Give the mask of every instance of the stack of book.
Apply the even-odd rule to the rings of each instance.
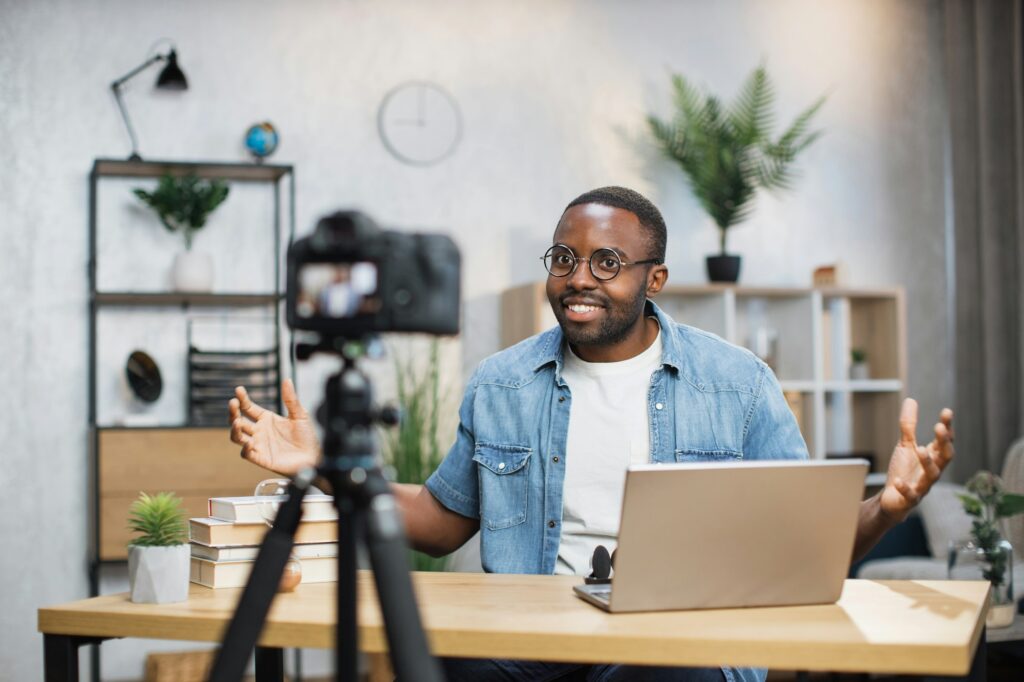
[[[269,528],[268,521],[272,521],[279,498],[250,497],[210,497],[208,517],[190,519],[191,561],[190,578],[192,582],[214,588],[244,586],[252,569],[262,540]],[[328,582],[337,580],[337,513],[331,495],[306,495],[303,504],[303,517],[297,533],[292,555],[300,561],[302,570],[301,582]]]

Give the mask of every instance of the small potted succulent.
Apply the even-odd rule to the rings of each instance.
[[[958,495],[967,514],[972,517],[972,527],[969,540],[950,544],[948,569],[950,578],[986,579],[992,583],[991,604],[985,623],[990,628],[1006,627],[1013,623],[1015,607],[1013,577],[1013,547],[1002,537],[998,521],[1024,512],[1024,495],[1006,492],[1002,480],[997,476],[987,471],[979,471],[966,484],[967,494]]]
[[[868,363],[868,353],[863,349],[859,348],[855,348],[851,350],[851,363],[849,373],[851,380],[866,380],[870,378],[870,366]]]
[[[188,540],[188,529],[181,499],[170,493],[163,492],[150,496],[143,491],[131,506],[128,522],[129,529],[138,534],[128,545],[128,564],[131,601],[141,603],[163,603],[183,601],[187,598],[189,585],[190,551]]]
[[[161,178],[153,193],[140,188],[133,189],[134,194],[156,212],[163,225],[171,232],[182,232],[185,242],[186,251],[176,255],[172,275],[172,284],[177,291],[209,292],[212,288],[213,278],[213,265],[209,254],[192,251],[192,245],[195,233],[205,225],[210,215],[229,195],[229,187],[224,180],[202,180],[193,175],[178,177],[167,174]]]

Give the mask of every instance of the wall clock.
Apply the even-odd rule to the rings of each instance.
[[[396,159],[411,165],[426,166],[435,164],[452,154],[460,141],[462,130],[461,116],[456,100],[445,90],[436,84],[425,81],[411,81],[397,86],[385,95],[378,112],[378,128],[384,146]]]

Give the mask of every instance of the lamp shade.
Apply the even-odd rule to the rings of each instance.
[[[156,83],[156,87],[161,89],[178,90],[186,90],[188,86],[187,80],[184,74],[178,65],[177,60],[176,50],[172,49],[167,57],[167,63],[160,73]]]

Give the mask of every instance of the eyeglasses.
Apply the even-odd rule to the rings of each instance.
[[[578,257],[568,246],[557,244],[548,249],[542,259],[545,267],[549,274],[555,277],[566,277],[571,275],[575,272],[580,261],[587,261],[591,272],[595,279],[602,281],[607,281],[616,277],[623,266],[627,266],[647,264],[660,264],[663,259],[656,258],[630,262],[623,261],[617,252],[610,248],[602,248],[593,252],[589,258]]]

